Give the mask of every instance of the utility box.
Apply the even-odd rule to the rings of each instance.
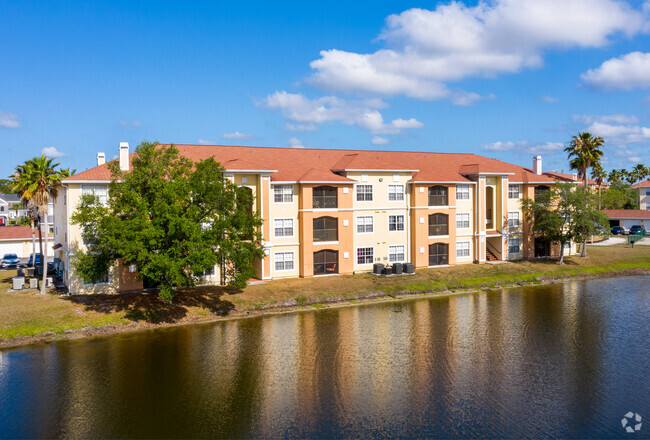
[[[32,278],[29,280],[30,288],[33,289],[38,289],[38,279],[36,278]]]
[[[394,263],[392,267],[392,273],[395,274],[401,275],[403,271],[403,267],[402,263]]]
[[[403,266],[404,273],[411,274],[415,273],[414,272],[414,264],[412,263],[405,263]]]
[[[383,268],[384,270],[384,265],[380,263],[375,263],[373,266],[373,273],[376,274],[382,274]]]
[[[24,289],[25,282],[25,278],[21,276],[17,276],[12,278],[13,286],[12,285],[13,290],[20,290]]]
[[[54,286],[53,277],[47,277],[46,280],[46,287],[52,287]]]

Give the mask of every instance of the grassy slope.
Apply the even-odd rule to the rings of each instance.
[[[58,334],[69,330],[143,322],[148,323],[176,323],[207,319],[216,314],[224,314],[234,309],[238,311],[257,310],[271,307],[313,304],[316,308],[321,303],[409,291],[419,292],[488,287],[525,282],[535,283],[550,277],[560,278],[590,274],[599,274],[634,269],[650,270],[650,246],[631,247],[623,245],[603,247],[588,247],[589,258],[569,257],[565,265],[559,266],[552,261],[524,262],[496,265],[467,265],[444,268],[418,270],[414,276],[390,277],[377,277],[370,274],[302,279],[277,280],[265,284],[249,286],[242,292],[230,293],[218,287],[204,287],[185,290],[179,293],[172,304],[164,303],[152,294],[138,294],[64,298],[54,293],[42,296],[34,291],[8,292],[14,271],[0,271],[0,340],[51,332]]]

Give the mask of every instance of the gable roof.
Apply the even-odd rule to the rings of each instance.
[[[8,203],[9,204],[15,203],[19,203],[20,201],[20,196],[16,194],[6,193],[0,193],[0,199]]]
[[[631,186],[633,188],[649,188],[650,186],[650,179],[643,181],[638,183]]]
[[[522,183],[552,183],[563,178],[556,173],[544,173],[537,176],[531,169],[474,154],[357,150],[263,147],[175,144],[182,155],[194,161],[203,160],[212,157],[228,171],[266,173],[270,174],[272,181],[287,182],[323,182],[344,183],[353,181],[340,174],[346,171],[380,171],[411,172],[413,182],[471,182],[473,173],[508,175],[511,182]],[[111,181],[111,176],[107,163],[87,170],[65,179],[63,183],[91,181]]]

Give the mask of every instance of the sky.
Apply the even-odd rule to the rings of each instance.
[[[650,165],[650,0],[505,0],[454,2],[415,1],[241,2],[199,1],[0,1],[0,179],[12,173],[16,165],[43,153],[80,172],[96,165],[96,152],[105,152],[108,160],[117,155],[119,142],[128,142],[133,150],[142,140],[176,143],[477,153],[525,166],[532,166],[532,156],[541,153],[545,170],[570,172],[563,147],[582,130],[605,138],[604,168],[630,168],[640,162]]]

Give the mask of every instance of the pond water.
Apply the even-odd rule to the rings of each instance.
[[[296,438],[307,437],[511,437],[650,438],[650,275],[578,281],[561,284],[494,290],[484,292],[269,316],[38,345],[0,351],[0,437],[112,437]],[[646,419],[640,431],[627,435],[620,420],[631,410]]]

